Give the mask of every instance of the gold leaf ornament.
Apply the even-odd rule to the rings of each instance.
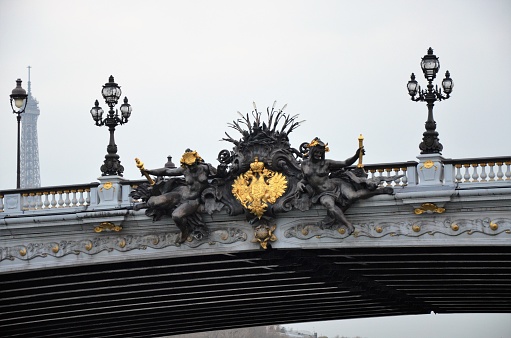
[[[197,152],[198,151],[186,151],[182,156],[180,162],[181,165],[188,165],[188,166],[192,165],[197,162],[201,162],[203,160],[202,159]]]
[[[268,242],[273,242],[277,240],[277,238],[274,232],[276,229],[276,225],[269,226],[267,225],[260,225],[255,228],[253,243],[254,242],[259,242],[260,246],[264,249],[266,250],[268,246]]]
[[[267,209],[268,203],[273,204],[284,194],[287,188],[287,180],[285,176],[280,173],[269,170],[264,167],[264,162],[259,162],[257,156],[250,165],[250,169],[236,178],[232,186],[232,192],[234,196],[242,205],[242,206],[260,219]]]

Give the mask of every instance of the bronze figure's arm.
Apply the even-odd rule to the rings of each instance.
[[[360,156],[365,154],[365,150],[364,147],[360,147],[362,148],[358,148],[354,156],[353,156],[349,158],[344,161],[339,161],[329,160],[328,165],[329,163],[329,168],[332,170],[337,170],[346,167],[350,166],[356,162],[359,158]]]
[[[177,167],[179,168],[166,168],[150,169],[146,169],[145,172],[152,175],[159,176],[178,176],[183,175],[184,171],[182,167]]]
[[[364,139],[361,133],[359,137],[358,136],[359,147],[356,152],[354,156],[345,160],[344,163],[344,167],[353,165],[358,159],[360,161],[359,162],[357,166],[358,168],[362,168],[363,167],[362,160],[364,154],[365,156],[365,149],[363,145],[363,141]],[[342,161],[338,161],[338,163],[342,163]]]

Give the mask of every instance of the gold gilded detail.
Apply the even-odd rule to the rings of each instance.
[[[254,237],[255,237],[253,241],[251,242],[259,242],[261,246],[263,249],[267,249],[268,242],[272,240],[272,242],[277,240],[277,238],[274,233],[275,229],[276,229],[276,225],[271,226],[271,227],[267,225],[260,225],[255,228]]]
[[[447,210],[445,208],[439,207],[436,204],[432,203],[423,203],[420,208],[418,208],[414,209],[414,213],[418,215],[425,213],[426,212],[443,213]]]
[[[498,224],[493,222],[490,222],[490,229],[494,231],[496,231],[498,228]]]
[[[85,244],[85,248],[88,252],[89,251],[92,249],[93,245],[94,244],[90,241],[89,241]]]
[[[26,256],[27,252],[27,248],[26,247],[22,247],[19,251],[20,255],[22,256]]]
[[[346,233],[346,229],[343,227],[341,228],[339,228],[338,231],[341,235]]]
[[[363,155],[362,151],[359,155],[359,162],[357,166],[359,168],[363,168],[364,166],[362,162]],[[359,138],[358,136],[359,145],[359,149],[362,148],[363,148],[363,142],[364,138],[362,134],[360,134]]]
[[[430,160],[428,160],[424,162],[424,167],[427,169],[429,169],[433,167],[434,166],[434,162]]]
[[[125,239],[122,239],[119,243],[119,247],[122,248],[124,248],[126,246],[126,242]]]
[[[458,231],[459,229],[459,225],[458,225],[454,223],[451,224],[451,229],[454,231]]]
[[[311,143],[308,144],[308,148],[310,149],[312,147],[319,145],[319,140],[320,139],[316,138],[312,140]],[[328,142],[327,144],[326,142],[325,147],[325,152],[329,152]]]
[[[118,226],[110,222],[101,222],[99,226],[94,227],[94,231],[98,233],[102,232],[106,230],[113,231],[111,230],[118,232],[122,230],[122,226]]]
[[[418,225],[415,224],[412,226],[412,230],[415,232],[419,232],[421,229],[422,228]]]
[[[269,203],[273,204],[280,197],[284,194],[287,188],[287,180],[285,176],[280,173],[265,169],[263,162],[259,162],[257,156],[250,165],[250,169],[236,178],[232,186],[232,192],[235,198],[240,201],[243,206],[260,219],[265,212]]]
[[[198,161],[202,161],[202,159],[197,152],[198,151],[186,151],[182,156],[180,161],[181,165],[191,165],[197,162]]]
[[[377,226],[375,229],[377,233],[382,233],[383,229],[381,226]]]
[[[54,253],[58,253],[59,249],[59,245],[58,244],[54,244],[52,247],[52,252]]]
[[[102,189],[108,190],[112,188],[113,186],[112,182],[108,182],[110,181],[106,182],[105,182],[102,187]]]
[[[154,185],[155,183],[155,182],[147,172],[145,172],[145,169],[144,164],[139,158],[135,158],[136,165],[137,167],[140,171],[146,178],[151,185]]]

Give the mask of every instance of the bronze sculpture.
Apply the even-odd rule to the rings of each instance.
[[[178,169],[170,165],[159,169],[146,170],[143,165],[137,164],[144,176],[154,175],[158,177],[154,184],[144,183],[131,193],[132,198],[143,200],[133,208],[138,209],[146,208],[146,214],[156,220],[169,215],[181,232],[178,243],[202,239],[209,234],[200,214],[211,214],[221,211],[233,216],[245,214],[248,221],[257,228],[271,229],[271,221],[280,214],[296,209],[304,211],[316,204],[325,207],[328,217],[314,225],[322,229],[333,229],[345,232],[344,226],[350,235],[355,229],[344,213],[355,201],[379,194],[393,194],[393,189],[389,186],[381,187],[381,181],[391,182],[399,177],[380,177],[368,178],[361,163],[356,168],[351,165],[365,153],[361,139],[355,155],[344,161],[337,161],[324,158],[328,148],[317,136],[311,143],[303,143],[298,150],[291,147],[288,135],[302,123],[296,121],[297,116],[286,115],[283,111],[274,109],[275,104],[271,109],[267,109],[267,121],[263,121],[261,114],[255,107],[251,119],[248,114],[229,125],[243,135],[239,141],[228,135],[224,140],[234,144],[233,151],[223,150],[218,155],[219,166],[215,168],[210,164],[203,161],[196,151],[186,150],[181,159]],[[277,238],[269,237],[258,240],[266,246],[267,242]]]
[[[136,206],[137,209],[148,208],[147,215],[150,215],[157,219],[161,218],[164,214],[170,214],[177,227],[181,230],[180,243],[184,242],[193,231],[200,231],[199,227],[203,226],[203,222],[197,214],[198,209],[202,202],[201,197],[202,193],[209,185],[208,180],[216,175],[216,170],[211,165],[204,162],[197,152],[187,149],[183,155],[180,161],[181,166],[176,168],[168,167],[150,170],[146,169],[141,169],[142,174],[149,175],[179,177],[165,181],[160,180],[159,184],[162,185],[158,193],[147,198],[145,202]],[[204,234],[205,230],[200,232]]]
[[[329,151],[328,146],[317,137],[309,144],[303,145],[307,151],[301,164],[301,168],[303,176],[301,181],[298,184],[300,190],[306,194],[305,199],[310,199],[310,204],[320,204],[326,208],[328,217],[320,223],[320,227],[329,226],[339,223],[347,227],[350,234],[354,230],[354,226],[346,218],[343,211],[347,209],[352,203],[361,198],[365,198],[379,194],[392,194],[394,190],[390,187],[377,189],[381,179],[372,180],[365,177],[365,173],[358,170],[345,170],[358,160],[365,152],[363,146],[358,148],[355,155],[343,161],[338,161],[325,159],[325,153]],[[306,209],[308,205],[301,201],[301,209]],[[359,172],[358,177],[353,171]]]

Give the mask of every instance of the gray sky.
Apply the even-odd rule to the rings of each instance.
[[[288,104],[287,112],[307,121],[290,136],[294,147],[317,136],[330,145],[329,158],[344,159],[354,154],[360,132],[365,136],[366,164],[415,160],[427,116],[427,105],[409,100],[405,85],[413,71],[422,87],[427,85],[420,68],[420,60],[430,46],[440,58],[441,70],[435,83],[439,83],[448,69],[454,81],[452,97],[435,105],[435,115],[445,158],[502,156],[511,154],[510,136],[511,112],[509,101],[511,89],[511,2],[506,0],[418,1],[131,1],[0,0],[0,92],[5,96],[0,102],[0,189],[16,188],[16,119],[10,108],[9,95],[19,77],[27,88],[27,66],[32,65],[32,92],[41,104],[38,130],[42,186],[92,182],[99,176],[108,142],[108,128],[95,126],[89,112],[95,99],[107,110],[101,95],[102,86],[112,74],[134,109],[129,123],[116,129],[116,142],[127,179],[138,179],[140,175],[133,159],[139,156],[149,169],[162,166],[170,154],[176,163],[186,148],[196,149],[205,160],[214,164],[219,150],[232,147],[230,143],[219,141],[226,130],[233,137],[240,136],[226,124],[239,117],[235,111],[250,112],[254,100],[261,111],[277,100],[277,107]],[[438,324],[425,324],[429,330],[423,330],[416,320],[431,323],[431,316],[408,319],[387,318],[315,324],[316,330],[351,325],[361,330],[337,333],[372,337],[420,337],[448,337],[432,331]],[[497,330],[494,336],[472,329],[462,333],[466,337],[511,337],[510,315],[506,315],[492,325]],[[481,320],[456,315],[445,322],[450,327],[480,327]],[[384,333],[380,328],[389,326],[395,330]]]

